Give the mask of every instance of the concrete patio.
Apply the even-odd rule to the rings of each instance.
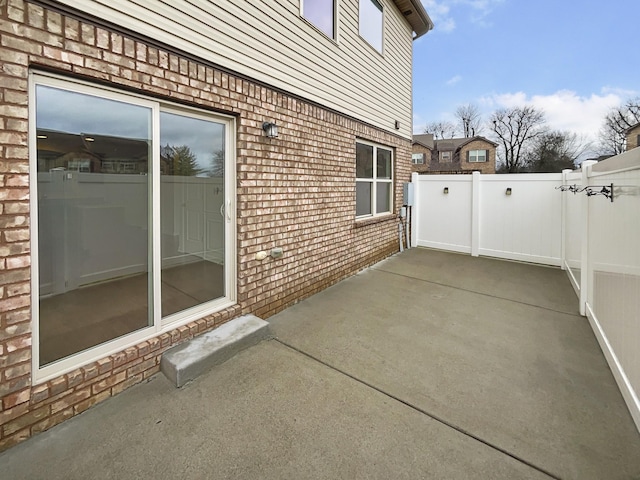
[[[474,479],[640,479],[640,437],[586,319],[578,315],[577,300],[565,273],[558,269],[414,248],[397,255],[302,302],[269,319],[275,338],[250,348],[178,390],[160,375],[0,455],[0,477],[9,479],[206,478],[279,479],[287,478]]]

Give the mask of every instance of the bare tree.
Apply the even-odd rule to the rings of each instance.
[[[208,173],[212,177],[220,177],[224,176],[225,151],[222,149],[213,153],[211,161],[211,168]]]
[[[425,126],[424,133],[428,133],[433,134],[435,139],[441,139],[454,138],[456,131],[456,129],[453,123],[446,121],[438,121],[436,122],[430,122]]]
[[[577,160],[591,146],[583,137],[579,137],[576,133],[558,131],[550,131],[542,134],[533,140],[525,155],[524,165],[527,172],[549,173],[560,172],[565,169],[574,169]]]
[[[492,114],[490,122],[493,131],[498,142],[502,148],[499,154],[504,165],[503,170],[509,173],[513,173],[521,171],[523,167],[525,149],[528,143],[545,132],[545,117],[543,112],[531,106],[515,107],[507,109],[499,109]]]
[[[600,144],[599,150],[601,154],[616,155],[625,151],[626,145],[626,131],[633,126],[640,123],[640,97],[628,100],[621,106],[614,108],[605,116],[604,123],[599,134]]]
[[[466,139],[480,134],[482,129],[481,115],[477,106],[473,104],[466,104],[458,107],[455,112],[456,118],[461,122],[463,135]]]
[[[168,144],[160,147],[160,156],[163,167],[163,173],[174,176],[195,176],[202,172],[202,169],[198,167],[197,157],[187,145],[174,146]]]

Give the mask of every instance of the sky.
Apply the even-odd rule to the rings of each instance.
[[[548,126],[554,129],[573,132],[595,142],[606,113],[626,100],[640,96],[640,51],[637,40],[640,22],[640,0],[421,0],[435,26],[434,30],[414,41],[413,88],[414,133],[423,133],[425,124],[432,121],[448,120],[456,123],[455,110],[459,105],[476,104],[486,121],[497,108],[531,105],[544,111]],[[482,134],[489,136],[490,132],[486,127]]]

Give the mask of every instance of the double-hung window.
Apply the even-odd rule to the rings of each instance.
[[[329,37],[335,40],[336,36],[336,21],[337,17],[336,12],[336,0],[301,0],[301,13],[304,18]]]
[[[390,148],[364,141],[356,141],[356,217],[365,217],[376,216],[392,212],[393,206],[392,202],[393,188],[393,152]]]
[[[37,379],[70,369],[235,303],[235,231],[231,208],[235,178],[233,160],[233,118],[44,74],[31,74],[30,115],[32,226],[32,293],[35,324],[33,361]]]
[[[486,162],[487,160],[487,150],[470,150],[468,154],[468,161],[472,163],[482,162]]]
[[[375,49],[381,54],[383,50],[384,24],[383,5],[377,0],[359,0],[359,35],[363,38]]]
[[[425,154],[423,153],[412,153],[412,163],[415,164],[424,164],[425,162]]]

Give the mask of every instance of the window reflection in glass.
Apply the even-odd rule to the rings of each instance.
[[[360,0],[359,5],[359,33],[367,42],[379,52],[382,53],[383,43],[383,9],[381,4],[376,0]]]
[[[151,112],[149,108],[39,84],[36,88],[36,134],[37,140],[39,307],[39,353],[41,366],[148,326],[152,323],[152,313],[148,301],[150,288],[149,261],[150,221],[148,213],[150,178],[147,174],[151,158]]]
[[[331,38],[335,38],[335,34],[334,21],[335,17],[334,6],[335,0],[303,0],[302,7],[302,15],[324,33]]]
[[[209,120],[161,111],[160,120],[161,220],[162,242],[162,315],[166,316],[214,299],[224,296],[224,239],[225,235],[224,208],[224,125]]]
[[[378,147],[376,151],[377,157],[377,166],[376,177],[380,179],[391,179],[391,151],[384,149]]]

